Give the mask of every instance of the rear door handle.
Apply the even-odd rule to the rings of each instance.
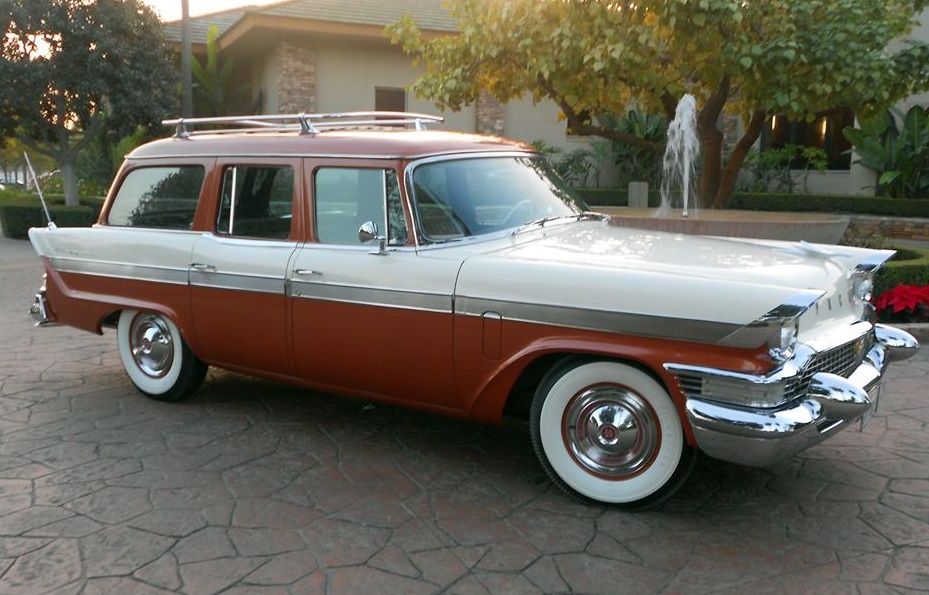
[[[202,263],[191,263],[190,267],[195,270],[202,272],[216,272],[216,267],[213,265]]]

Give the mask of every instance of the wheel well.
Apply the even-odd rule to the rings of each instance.
[[[650,376],[663,387],[671,393],[663,379],[649,367],[638,361],[597,354],[581,353],[572,353],[553,353],[542,355],[530,363],[519,376],[511,389],[504,407],[504,416],[524,420],[528,419],[532,401],[539,385],[548,373],[553,369],[570,361],[574,361],[578,363],[596,361],[611,361],[631,366],[642,371]]]
[[[122,311],[120,310],[115,310],[104,317],[101,322],[101,327],[110,328],[116,328]]]

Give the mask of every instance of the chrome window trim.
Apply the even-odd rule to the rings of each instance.
[[[241,236],[229,236],[222,234],[218,234],[210,231],[204,232],[197,232],[204,238],[221,245],[242,246],[247,246],[259,248],[265,247],[270,248],[288,248],[292,250],[296,249],[299,243],[289,238],[283,238],[279,239]]]
[[[436,152],[409,154],[384,154],[326,153],[297,152],[289,153],[262,153],[258,155],[253,152],[212,152],[168,153],[160,155],[131,155],[126,158],[128,162],[153,160],[169,162],[175,159],[212,159],[216,158],[273,159],[295,158],[300,159],[336,159],[385,160],[393,161],[406,160],[419,160],[432,158],[436,159],[462,157],[474,155],[502,155],[508,153],[516,153],[522,155],[537,155],[530,151],[515,151],[511,149],[502,149],[498,151],[488,150]]]
[[[122,233],[127,232],[133,233],[150,232],[160,234],[172,234],[177,235],[181,234],[198,235],[202,235],[202,231],[186,229],[159,228],[155,227],[127,226],[123,226],[111,225],[107,223],[94,223],[90,228],[99,229],[104,229],[109,231]]]
[[[425,248],[452,245],[465,241],[473,241],[477,238],[484,238],[498,233],[464,236],[439,242],[426,242],[420,237],[419,228],[413,194],[413,173],[419,166],[438,162],[471,159],[496,158],[531,157],[539,156],[539,154],[531,151],[505,150],[498,151],[483,151],[456,153],[434,154],[410,158],[411,162],[406,165],[403,172],[405,203],[413,223],[411,233],[416,247]],[[503,235],[512,230],[503,230]]]
[[[300,245],[301,250],[355,252],[372,254],[371,249],[377,249],[377,243],[373,242],[365,244],[324,244],[313,241]],[[418,251],[417,246],[403,245],[387,245],[385,248],[387,253],[397,252],[400,253],[414,253]]]

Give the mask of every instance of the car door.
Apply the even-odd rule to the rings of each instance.
[[[313,240],[302,246],[295,257],[290,279],[293,304],[294,350],[298,375],[316,384],[400,403],[423,404],[436,409],[459,410],[454,391],[452,293],[460,261],[420,257],[409,238],[408,226],[396,171],[390,167],[373,166],[307,167],[308,185],[313,188]],[[381,239],[365,241],[358,237],[361,228]]]
[[[200,358],[209,362],[238,370],[287,375],[293,372],[286,298],[286,272],[298,245],[296,238],[299,233],[300,197],[301,160],[273,160],[219,160],[217,164],[216,204],[212,217],[212,229],[202,234],[193,247],[189,273],[192,310]]]

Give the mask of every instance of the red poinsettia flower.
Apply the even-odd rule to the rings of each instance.
[[[899,285],[877,297],[874,303],[876,308],[879,312],[889,308],[894,314],[898,314],[907,310],[914,311],[918,310],[921,305],[929,307],[929,285],[924,286],[906,285]]]

